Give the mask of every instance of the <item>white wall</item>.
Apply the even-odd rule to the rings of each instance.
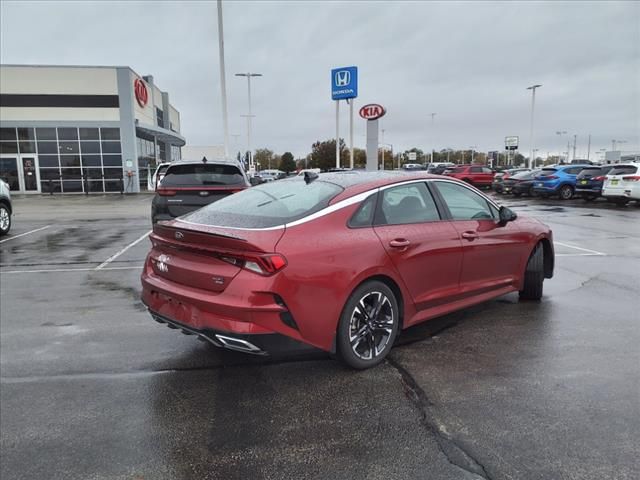
[[[1,66],[0,71],[0,91],[4,94],[74,94],[113,95],[118,94],[116,68],[39,67],[35,66]]]
[[[16,121],[120,121],[119,108],[46,108],[40,107],[36,108],[20,107],[0,107],[0,118],[3,122]]]
[[[187,145],[181,148],[182,160],[201,160],[204,156],[209,160],[219,160],[224,158],[224,146],[220,145],[208,146],[195,146]]]
[[[178,111],[172,106],[170,106],[170,110],[169,115],[170,121],[173,125],[173,129],[177,132],[179,133],[181,129],[180,122],[180,115]]]

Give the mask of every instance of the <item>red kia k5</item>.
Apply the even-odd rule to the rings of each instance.
[[[217,346],[260,355],[305,344],[333,353],[354,368],[367,368],[382,362],[400,331],[413,325],[518,290],[521,298],[538,300],[542,297],[543,279],[553,277],[554,252],[551,229],[537,220],[520,217],[462,181],[424,173],[378,172],[319,174],[307,172],[304,177],[268,183],[231,195],[183,217],[155,225],[150,238],[152,245],[142,273],[143,299],[154,319],[189,334],[195,334]]]

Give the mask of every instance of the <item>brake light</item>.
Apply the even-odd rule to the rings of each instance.
[[[593,177],[592,180],[597,181],[603,181],[607,178],[604,176],[596,176],[598,177]]]
[[[164,188],[158,188],[157,191],[158,194],[162,196],[174,196],[178,193],[176,192],[178,191]]]
[[[640,176],[634,175],[636,176],[623,176],[622,179],[628,181],[640,181]]]
[[[279,254],[249,255],[237,255],[220,255],[218,258],[228,263],[264,276],[269,276],[274,274],[284,268],[287,264],[285,257]]]
[[[550,176],[544,178],[548,180],[553,180],[558,179],[558,176],[554,175],[552,175]]]

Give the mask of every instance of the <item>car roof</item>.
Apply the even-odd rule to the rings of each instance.
[[[331,183],[341,187],[345,190],[336,196],[332,201],[332,203],[375,188],[414,179],[446,179],[450,181],[457,181],[457,180],[439,175],[429,174],[422,170],[369,171],[359,170],[350,170],[352,171],[321,173],[316,181]],[[295,176],[290,179],[286,179],[282,181],[301,181],[299,176]]]

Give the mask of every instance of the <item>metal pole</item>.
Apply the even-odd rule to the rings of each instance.
[[[353,169],[354,167],[354,141],[353,143],[354,135],[354,100],[353,98],[349,100],[350,110],[350,168]]]
[[[575,160],[576,158],[576,150],[577,136],[578,135],[574,134],[573,151],[573,158],[571,159]]]
[[[252,150],[251,137],[251,126],[252,128],[251,119],[252,115],[251,94],[251,85],[250,87],[251,74],[247,72],[248,90],[248,126],[247,131],[248,143],[248,147],[250,163],[250,170],[252,165],[254,165],[253,154]]]
[[[228,158],[229,150],[229,139],[228,116],[227,107],[226,84],[226,78],[224,56],[223,24],[222,11],[222,0],[217,0],[218,26],[219,59],[220,67],[220,79],[222,103],[223,126],[224,138],[224,144],[225,158]]]
[[[384,135],[385,129],[381,129],[381,140],[380,145],[382,145],[382,170],[385,170],[384,153],[385,153],[384,146]],[[392,171],[393,169],[393,161],[392,163]]]
[[[588,145],[587,156],[587,160],[590,161],[590,152],[591,138],[591,134],[589,134],[588,137]]]
[[[434,130],[434,118],[436,114],[437,113],[431,113],[432,125],[432,130],[431,132],[432,136],[432,140],[431,159],[431,163],[433,163],[434,149],[434,137],[435,139]]]
[[[339,138],[339,100],[335,100],[336,106],[336,168],[340,168],[340,159]]]
[[[537,84],[526,88],[532,90],[531,116],[530,121],[530,155],[528,168],[532,168],[533,157],[534,151],[533,153],[534,147],[534,120],[535,98],[535,93],[536,89],[543,85]]]

